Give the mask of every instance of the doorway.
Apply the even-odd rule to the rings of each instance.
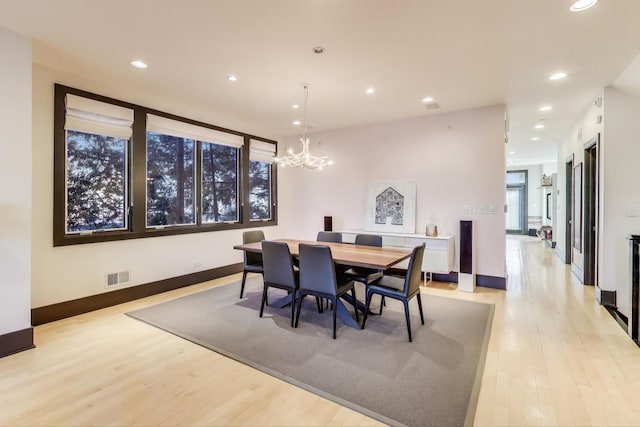
[[[572,235],[572,215],[574,208],[573,185],[573,170],[574,156],[572,155],[565,160],[565,210],[566,214],[565,233],[565,264],[571,264],[572,260],[572,248],[573,244]]]
[[[598,235],[597,231],[598,217],[598,205],[599,201],[598,192],[598,160],[599,134],[584,145],[584,168],[584,227],[583,231],[584,241],[584,284],[593,286],[597,285],[597,253]]]
[[[512,171],[507,171],[506,182],[506,203],[507,207],[506,222],[506,232],[509,234],[527,234],[527,228],[528,208],[527,203],[528,195],[527,184],[528,178],[526,170],[516,170]]]

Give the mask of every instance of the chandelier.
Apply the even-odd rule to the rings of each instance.
[[[302,167],[310,169],[315,169],[322,170],[324,167],[334,165],[333,161],[329,160],[327,156],[320,157],[312,155],[309,151],[309,146],[310,140],[306,136],[307,127],[306,120],[309,87],[309,83],[303,83],[303,87],[305,91],[304,109],[303,118],[303,134],[301,139],[300,137],[301,151],[294,153],[292,149],[290,148],[285,156],[274,158],[274,161],[278,164],[284,167]]]

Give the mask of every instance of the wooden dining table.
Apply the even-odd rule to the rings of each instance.
[[[299,243],[328,246],[330,247],[333,260],[337,264],[375,269],[385,270],[410,257],[412,249],[408,248],[397,248],[379,247],[341,243],[310,241],[291,239],[278,239],[275,241],[285,242],[288,244],[291,255],[295,257],[299,255]],[[359,326],[351,316],[340,300],[338,298],[337,310],[337,314],[347,325],[357,329]],[[262,246],[261,242],[255,242],[246,244],[236,245],[232,248],[239,250],[258,253],[262,253]],[[279,306],[283,306],[291,302],[291,294],[277,302],[273,305]]]
[[[402,261],[410,257],[411,253],[411,248],[393,248],[368,246],[345,243],[341,243],[310,241],[291,239],[277,239],[276,241],[286,242],[293,257],[299,255],[299,243],[329,246],[335,263],[345,265],[385,270]],[[261,242],[243,244],[234,246],[234,249],[251,252],[261,253],[262,249]]]

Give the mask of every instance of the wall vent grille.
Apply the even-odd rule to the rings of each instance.
[[[106,285],[109,286],[113,286],[129,282],[130,276],[129,271],[125,271],[121,272],[113,273],[108,273],[106,276]]]

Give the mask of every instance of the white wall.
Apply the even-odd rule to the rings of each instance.
[[[58,247],[53,247],[52,213],[53,207],[53,109],[54,83],[59,83],[191,118],[209,122],[213,124],[256,134],[268,138],[273,136],[258,133],[247,124],[240,121],[219,122],[216,113],[183,99],[142,88],[94,73],[78,74],[59,71],[36,64],[33,69],[33,176],[32,307],[38,307],[105,292],[105,274],[112,272],[130,270],[130,285],[137,285],[241,262],[243,254],[232,249],[232,245],[241,243],[242,230],[233,230],[175,236],[159,237]],[[264,230],[267,238],[278,238],[283,234],[278,227],[269,227]]]
[[[32,206],[31,117],[31,68],[32,56],[31,41],[16,34],[0,29],[0,125],[0,301],[0,335],[29,328],[31,324],[30,307],[31,283],[31,225]]]
[[[625,238],[630,234],[640,234],[640,217],[627,215],[627,207],[634,207],[640,210],[640,191],[637,187],[640,183],[640,168],[638,164],[640,157],[640,98],[612,87],[607,87],[604,92],[605,110],[604,134],[607,142],[602,144],[601,159],[603,154],[606,160],[603,164],[604,184],[601,206],[604,211],[604,219],[601,230],[602,250],[600,254],[600,277],[599,284],[602,289],[617,291],[617,302],[619,310],[627,316],[631,315],[630,286],[630,272],[629,241]]]
[[[601,196],[605,159],[606,155],[602,149],[606,145],[602,122],[597,124],[597,115],[604,115],[604,107],[597,107],[593,102],[585,111],[583,115],[571,128],[558,148],[558,179],[557,218],[556,249],[563,257],[567,250],[572,251],[574,264],[579,270],[583,269],[583,252],[572,247],[567,249],[565,243],[566,221],[566,186],[565,166],[567,158],[574,156],[574,166],[582,162],[584,171],[584,144],[593,138],[600,134],[600,161],[601,165],[599,183]],[[602,231],[604,200],[599,203],[600,208],[598,229]],[[604,235],[599,241],[599,256],[602,260],[602,243]],[[599,283],[602,284],[601,275],[602,271],[599,271]]]
[[[496,106],[453,113],[320,133],[310,135],[312,153],[316,155],[329,155],[337,164],[322,171],[299,169],[280,169],[280,192],[281,219],[289,237],[314,239],[318,230],[323,229],[323,215],[333,215],[335,229],[363,229],[365,222],[365,196],[368,183],[376,181],[410,180],[417,182],[417,203],[416,232],[423,234],[427,224],[433,221],[438,227],[439,234],[458,235],[459,219],[475,220],[477,244],[477,274],[505,277],[505,217],[503,207],[505,203],[504,106]],[[281,152],[291,146],[296,152],[299,144],[295,136],[284,140],[280,145]],[[496,214],[481,214],[482,207],[496,207]],[[477,207],[477,214],[465,214],[464,205]]]

